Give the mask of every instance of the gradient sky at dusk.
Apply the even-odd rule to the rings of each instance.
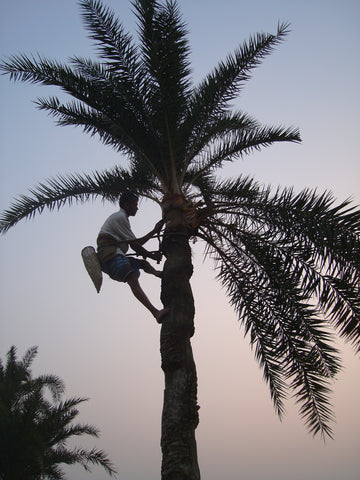
[[[159,327],[131,295],[128,287],[105,278],[102,292],[97,295],[83,267],[79,251],[86,245],[94,244],[98,230],[108,214],[114,211],[114,205],[98,201],[36,216],[33,220],[21,222],[0,239],[1,283],[0,355],[3,359],[11,345],[16,345],[20,357],[30,346],[39,345],[39,352],[33,368],[34,374],[51,373],[59,375],[67,386],[66,396],[85,396],[91,399],[81,407],[80,421],[94,423],[101,431],[101,439],[76,443],[105,449],[118,469],[120,480],[157,480],[160,476],[160,422],[163,388],[159,349]],[[360,3],[356,0],[266,0],[238,1],[180,0],[179,4],[189,28],[192,51],[193,78],[196,83],[231,51],[252,34],[262,31],[275,32],[278,21],[291,22],[291,32],[284,43],[257,69],[234,106],[243,109],[263,123],[300,127],[303,144],[278,145],[249,156],[223,169],[222,176],[249,174],[262,183],[277,186],[293,186],[297,192],[306,187],[331,190],[339,201],[349,197],[360,205],[359,131],[360,39]],[[337,421],[334,427],[335,440],[324,443],[308,434],[291,399],[288,404],[288,414],[281,423],[275,415],[269,393],[249,345],[208,260],[203,263],[203,245],[198,241],[193,252],[195,271],[192,282],[196,304],[196,331],[193,344],[199,379],[200,424],[197,433],[200,466],[203,480],[360,480],[359,444],[360,364],[349,346],[342,344],[344,369],[334,384],[333,403]],[[46,114],[36,110],[33,100],[59,93],[56,89],[12,83],[5,77],[0,77],[0,210],[7,208],[13,198],[45,179],[62,173],[87,172],[126,163],[125,158],[74,128],[58,128]],[[96,53],[83,27],[76,0],[0,0],[0,57],[21,52],[39,54],[64,61],[74,55],[93,57]],[[150,230],[161,214],[157,208],[144,201],[132,223],[134,232],[140,236]],[[129,30],[134,31],[135,20],[128,0],[109,0],[105,3],[115,10]],[[68,469],[71,480],[103,480],[110,477],[97,468],[90,475],[80,468]],[[158,279],[141,276],[141,283],[155,304],[160,306]]]

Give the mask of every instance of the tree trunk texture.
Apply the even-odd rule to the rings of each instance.
[[[200,480],[200,474],[197,457],[195,430],[199,422],[197,399],[197,381],[196,368],[193,357],[190,339],[194,332],[194,301],[189,280],[193,272],[189,242],[189,234],[183,226],[179,225],[174,228],[167,228],[164,235],[162,249],[166,258],[162,283],[161,299],[164,306],[170,308],[170,313],[164,317],[161,331],[160,344],[162,367],[165,377],[164,406],[163,404],[161,445],[163,457],[162,462],[162,480]]]

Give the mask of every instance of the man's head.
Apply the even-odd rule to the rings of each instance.
[[[136,213],[138,209],[138,196],[131,192],[125,192],[120,196],[119,203],[120,207],[126,212],[128,216],[134,216]]]

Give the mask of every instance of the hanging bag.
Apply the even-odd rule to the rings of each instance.
[[[102,275],[102,271],[100,263],[98,259],[97,254],[93,246],[87,246],[82,249],[81,254],[85,267],[98,293],[99,293],[101,288],[103,276]]]

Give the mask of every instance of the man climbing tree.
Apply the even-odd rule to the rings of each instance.
[[[130,192],[126,192],[121,195],[119,200],[120,210],[110,215],[101,228],[97,239],[98,251],[98,257],[101,264],[102,270],[106,273],[114,280],[128,283],[134,295],[152,314],[160,324],[163,317],[168,311],[168,309],[158,309],[154,307],[139,284],[140,268],[146,272],[161,278],[162,272],[158,271],[149,264],[145,259],[147,257],[157,261],[161,260],[161,252],[150,252],[143,247],[144,244],[160,231],[163,225],[163,221],[159,221],[155,226],[148,234],[141,238],[137,239],[131,229],[129,220],[129,216],[135,216],[138,210],[138,197],[134,194]],[[132,257],[126,256],[129,246],[139,255],[143,256],[143,260],[137,259]]]
[[[193,272],[190,239],[195,238],[204,243],[205,256],[214,259],[218,278],[225,289],[262,368],[277,413],[281,418],[285,411],[284,403],[291,393],[300,407],[300,413],[311,433],[331,436],[332,414],[329,403],[329,386],[339,370],[339,358],[328,324],[359,351],[360,345],[360,211],[346,201],[334,206],[333,195],[305,190],[297,194],[291,189],[273,191],[242,175],[224,179],[219,172],[223,166],[252,152],[282,142],[300,142],[299,129],[262,125],[243,111],[233,109],[232,104],[257,66],[284,38],[288,31],[288,24],[279,24],[276,33],[262,33],[252,37],[216,66],[200,83],[194,85],[191,73],[187,26],[183,21],[176,0],[132,0],[137,20],[138,43],[126,30],[114,13],[99,0],[79,0],[85,25],[96,45],[100,58],[95,60],[73,57],[68,65],[41,57],[14,56],[0,63],[0,70],[14,80],[56,86],[73,98],[67,103],[56,97],[38,100],[38,107],[55,117],[59,125],[80,126],[123,155],[113,168],[82,175],[62,175],[33,187],[30,194],[19,196],[0,218],[0,232],[5,232],[22,219],[78,201],[83,202],[95,197],[117,202],[120,193],[129,190],[160,205],[166,222],[161,249],[166,258],[161,281],[161,300],[168,313],[144,303],[162,325],[160,336],[161,366],[164,372],[165,385],[161,440],[162,456],[162,480],[200,480],[195,433],[199,421],[197,399],[197,374],[191,346],[194,324],[195,307],[190,281]],[[120,238],[141,254],[147,237],[137,240],[130,235]],[[123,277],[138,296],[136,271],[129,259],[130,273]],[[137,211],[137,201],[122,206],[126,220]],[[106,221],[99,238],[99,256],[105,248]],[[113,255],[112,265],[125,257]],[[111,269],[103,258],[104,271]]]

